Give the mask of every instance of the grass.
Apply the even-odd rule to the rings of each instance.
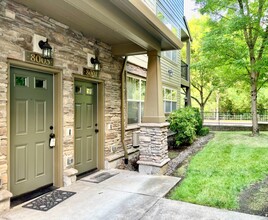
[[[233,210],[239,208],[239,194],[251,184],[255,183],[264,179],[268,176],[268,133],[263,133],[257,137],[252,137],[246,132],[220,132],[215,134],[215,138],[208,143],[207,146],[192,159],[188,167],[186,177],[178,187],[177,187],[170,193],[169,198],[175,200],[180,200],[193,203],[221,208],[231,209]]]

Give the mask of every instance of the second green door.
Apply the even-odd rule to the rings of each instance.
[[[98,133],[97,114],[97,84],[81,81],[75,81],[75,167],[78,171],[78,174],[81,174],[97,168],[97,137]]]

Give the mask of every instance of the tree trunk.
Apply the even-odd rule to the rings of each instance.
[[[200,113],[202,121],[202,126],[204,122],[204,105],[200,105]]]
[[[252,123],[252,135],[255,136],[259,134],[258,122],[257,109],[257,78],[256,80],[257,73],[252,73],[251,76],[251,105]]]

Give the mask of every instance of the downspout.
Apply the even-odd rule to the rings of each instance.
[[[124,60],[124,62],[121,74],[121,141],[124,151],[124,163],[127,164],[128,164],[128,153],[127,146],[125,144],[125,84],[126,76],[125,72],[127,60],[127,55]]]

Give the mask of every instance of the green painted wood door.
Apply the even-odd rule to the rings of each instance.
[[[93,83],[79,81],[75,81],[75,167],[78,171],[78,174],[84,173],[91,170],[97,168],[97,127],[98,129],[97,120],[97,85]]]
[[[11,132],[10,169],[10,187],[14,197],[21,194],[32,191],[43,186],[53,183],[53,150],[49,146],[49,135],[51,132],[50,128],[53,124],[53,75],[16,68],[11,68],[10,89],[10,108]]]

